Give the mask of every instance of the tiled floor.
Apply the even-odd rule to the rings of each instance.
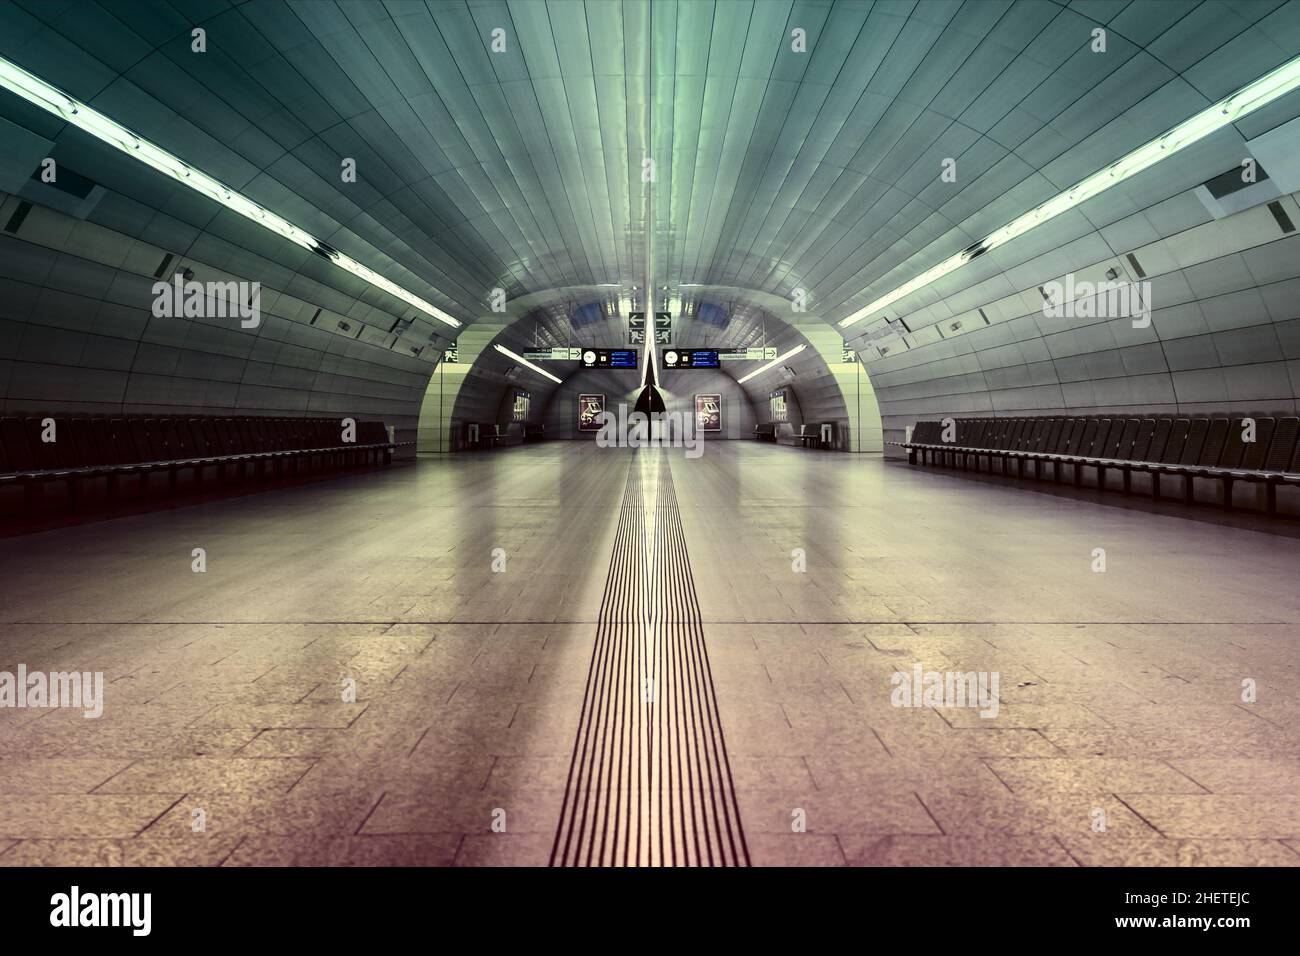
[[[1265,533],[1256,521],[1120,505],[1115,497],[1069,496],[862,457],[718,441],[699,459],[670,461],[750,857],[760,864],[1300,864],[1300,537]],[[0,671],[104,671],[108,686],[101,719],[65,709],[0,709],[0,863],[438,864],[546,863],[556,829],[631,452],[565,442],[454,458],[298,488],[0,540]],[[894,707],[893,674],[923,671],[998,674],[997,716],[969,707]],[[207,571],[193,572],[193,548],[205,549]]]

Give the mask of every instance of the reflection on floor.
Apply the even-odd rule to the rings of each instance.
[[[667,451],[668,461],[745,842],[753,864],[1300,864],[1300,596],[1294,587],[1300,540],[1165,508],[1161,513],[855,456],[718,441],[695,461]],[[562,443],[471,455],[162,513],[139,515],[0,541],[0,672],[103,671],[107,682],[102,718],[67,709],[0,707],[0,864],[547,863],[555,846],[633,452]],[[956,673],[981,675],[988,697],[955,702]]]

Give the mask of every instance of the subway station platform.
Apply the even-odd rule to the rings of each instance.
[[[103,716],[88,720],[75,710],[0,709],[0,864],[837,865],[1294,865],[1300,861],[1300,697],[1296,690],[1300,537],[1293,525],[1071,491],[1027,491],[1013,482],[919,469],[879,458],[719,440],[692,461],[677,451],[558,443],[418,461],[381,471],[169,511],[119,517],[0,540],[6,599],[0,614],[0,670],[105,670]],[[963,708],[900,695],[897,676],[929,672],[998,672],[997,697]],[[207,570],[194,571],[193,549],[204,549]]]
[[[357,932],[396,926],[429,935],[428,900],[472,923],[442,887],[468,888],[462,875],[332,871],[332,867],[999,867],[999,872],[853,874],[797,889],[835,914],[834,884],[908,934],[941,918],[1009,940],[1051,939],[1154,913],[1211,927],[1285,923],[1284,868],[1300,857],[1300,0],[0,0],[0,880],[4,926],[59,930],[129,883],[156,906],[160,941],[224,940],[268,917],[298,945],[347,945],[324,900],[348,900]],[[517,872],[496,875],[517,927],[541,888],[564,894],[539,923],[574,903],[621,918],[628,904]],[[790,920],[804,947],[835,920]],[[1207,889],[1231,896],[1202,905],[1174,895]],[[160,868],[89,876],[79,866]]]

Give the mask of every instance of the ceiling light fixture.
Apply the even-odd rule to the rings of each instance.
[[[296,244],[319,253],[344,270],[454,328],[463,326],[459,320],[343,253],[333,249],[300,228],[184,162],[179,158],[6,59],[0,56],[0,87],[5,88],[147,165]]]
[[[805,350],[807,346],[806,344],[801,344],[782,354],[753,371],[738,380],[738,384],[742,384],[771,369],[793,356]]]
[[[499,344],[494,344],[495,349],[509,358],[523,366],[549,379],[557,384],[562,384],[562,380],[519,355]]]
[[[841,328],[851,326],[959,268],[976,256],[1009,242],[1032,229],[1144,170],[1253,111],[1300,87],[1300,57],[1297,57],[1133,151],[1067,190],[1048,200],[976,243],[856,311],[838,323]]]

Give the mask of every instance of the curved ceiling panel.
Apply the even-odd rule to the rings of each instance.
[[[0,4],[0,53],[469,325],[486,320],[494,288],[514,301],[544,300],[555,317],[593,300],[565,289],[605,290],[621,311],[645,307],[647,263],[656,306],[682,313],[683,344],[758,338],[753,297],[807,297],[811,314],[833,325],[1300,53],[1300,4],[1271,0],[898,0],[827,2],[820,0],[487,0],[440,2],[18,0]],[[1300,115],[1300,93],[1292,92],[898,301],[891,319],[911,314],[913,332],[1032,288],[1032,284],[1180,234],[1209,219],[1186,206],[1192,189],[1234,168],[1254,140]],[[307,301],[333,297],[418,323],[410,307],[105,146],[47,112],[0,93],[0,123],[13,145],[0,169],[12,193],[46,154],[105,190],[91,221],[253,279],[265,274]],[[848,332],[868,362],[896,363],[873,350],[880,328],[873,318]],[[936,380],[976,371],[939,348],[925,364]],[[1001,373],[983,379],[987,401],[964,404],[997,412]],[[1029,380],[1064,383],[1060,369],[1038,368]],[[1078,389],[1037,405],[1072,407]],[[1036,345],[1025,366],[1058,358]],[[420,324],[411,349],[438,330]],[[736,299],[698,289],[744,289]],[[697,320],[721,309],[730,324]],[[193,30],[204,30],[205,50],[194,51]]]

